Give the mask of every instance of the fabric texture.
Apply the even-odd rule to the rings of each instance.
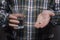
[[[43,28],[43,29],[37,29],[33,26],[36,21],[36,18],[37,18],[38,14],[40,14],[43,10],[50,10],[52,8],[50,7],[50,9],[49,9],[50,4],[49,3],[50,1],[47,0],[14,0],[12,2],[7,0],[5,1],[5,0],[1,0],[2,5],[3,5],[3,2],[8,4],[6,4],[8,6],[7,8],[8,8],[7,10],[5,9],[4,10],[6,10],[9,13],[10,11],[11,13],[20,13],[26,15],[26,18],[23,20],[26,23],[23,25],[24,26],[24,29],[17,30],[20,33],[20,35],[16,37],[15,35],[17,35],[17,32],[13,30],[11,30],[11,28],[6,28],[6,30],[5,31],[7,32],[7,35],[6,36],[7,36],[7,40],[50,40],[50,38],[52,39],[53,37],[49,37],[52,34],[52,27],[51,26],[53,26],[51,23],[49,23],[50,25],[47,26],[46,28]],[[0,7],[2,11],[3,10],[2,7],[4,8],[4,6],[2,6]],[[6,31],[7,29],[8,31]],[[53,6],[51,5],[51,6]],[[49,29],[51,29],[49,30]],[[9,10],[8,9],[9,9]],[[51,25],[51,26],[50,26]],[[48,30],[48,31],[47,31]]]

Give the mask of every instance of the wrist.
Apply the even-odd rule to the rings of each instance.
[[[8,15],[10,14],[7,13],[5,14],[0,14],[0,17],[2,15],[1,19],[0,20],[0,25],[3,27],[5,27],[7,23]]]

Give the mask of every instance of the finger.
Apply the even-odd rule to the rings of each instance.
[[[21,23],[17,20],[9,20],[10,23],[15,23],[16,24]]]
[[[14,24],[10,24],[9,22],[9,26],[14,27],[18,27],[18,25]]]
[[[14,16],[19,17],[26,17],[22,14],[16,13],[18,14],[13,14]]]
[[[41,13],[44,15],[55,16],[54,12],[49,10],[45,10]]]
[[[53,12],[49,14],[52,16],[56,16],[55,15]]]
[[[13,15],[9,15],[9,18],[12,19],[17,19],[17,17]]]

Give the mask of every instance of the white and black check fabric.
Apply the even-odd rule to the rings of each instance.
[[[14,5],[13,10],[17,13],[18,12],[23,14],[26,15],[25,21],[25,25],[23,25],[24,27],[24,37],[19,38],[21,39],[22,38],[24,40],[35,40],[36,38],[35,37],[36,33],[35,29],[36,30],[33,25],[35,23],[37,15],[43,10],[47,10],[48,6],[48,0],[14,0]]]
[[[55,12],[55,16],[53,18],[52,23],[55,25],[60,25],[59,21],[60,23],[59,19],[60,21],[60,0],[54,0],[53,5],[52,5],[54,10],[53,11]]]
[[[36,19],[38,15],[39,13],[40,15],[40,12],[44,11],[42,10],[47,10],[48,9],[49,1],[50,0],[13,0],[13,4],[15,5],[11,6],[9,4],[9,6],[12,11],[12,12],[16,13],[20,13],[26,15],[25,20],[24,18],[24,23],[26,24],[23,25],[24,27],[23,35],[24,34],[21,38],[20,36],[20,40],[44,40],[44,36],[48,36],[46,35],[48,34],[43,34],[44,33],[44,32],[39,35],[39,36],[41,39],[37,39],[36,34],[37,33],[38,35],[40,31],[41,32],[41,30],[39,31],[37,31],[37,29],[33,26],[36,21]],[[15,32],[14,33],[13,31],[14,35],[16,35]],[[44,35],[42,36],[40,35],[42,34]],[[4,2],[3,0],[2,2]],[[45,38],[46,38],[47,37],[45,37]],[[41,36],[41,37],[40,37],[40,36]]]

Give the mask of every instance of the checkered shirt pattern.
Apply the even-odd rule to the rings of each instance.
[[[52,6],[54,7],[55,16],[54,17],[52,17],[52,22],[54,25],[60,25],[60,21],[59,20],[60,20],[60,0],[54,0],[53,5]],[[54,5],[54,6],[53,5]]]
[[[33,26],[36,20],[38,14],[40,14],[40,12],[44,11],[42,10],[47,10],[49,4],[47,3],[50,1],[46,0],[14,0],[14,4],[12,8],[10,5],[10,10],[11,8],[12,12],[17,13],[21,13],[25,15],[26,16],[24,20],[25,24],[23,25],[24,27],[24,32],[22,33],[24,33],[23,37],[20,37],[20,40],[35,40],[36,39],[35,36],[37,35],[34,35],[38,32],[36,32],[36,28]]]
[[[33,25],[35,23],[37,15],[44,9],[45,10],[47,10],[48,2],[48,0],[14,0],[15,6],[14,5],[14,10],[17,10],[14,12],[18,12],[23,14],[26,15],[24,27],[24,37],[23,37],[19,39],[28,40],[35,40],[36,39],[35,36],[36,31],[34,30],[36,30]]]

